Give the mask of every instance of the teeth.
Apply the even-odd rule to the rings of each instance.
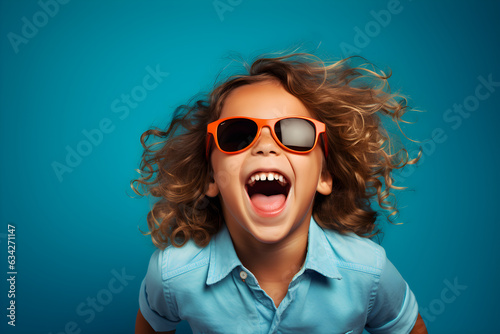
[[[252,185],[257,181],[277,181],[283,186],[287,184],[287,182],[283,175],[279,174],[280,173],[271,172],[265,173],[261,172],[253,175],[252,175],[248,181],[248,184]]]

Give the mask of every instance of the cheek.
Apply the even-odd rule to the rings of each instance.
[[[322,157],[313,152],[309,155],[303,156],[298,156],[293,165],[295,166],[296,171],[301,173],[301,176],[305,176],[312,180],[314,178],[317,182],[317,178],[322,169]]]
[[[214,172],[214,179],[222,193],[227,189],[229,185],[234,184],[238,181],[241,165],[241,158],[237,155],[227,155],[220,152],[214,152],[212,159],[212,164]]]
[[[323,161],[322,155],[315,154],[315,152],[311,152],[311,154],[306,156],[298,156],[292,161],[292,165],[295,171],[296,177],[297,186],[299,186],[303,194],[308,197],[314,197],[320,177],[322,169],[322,165]]]

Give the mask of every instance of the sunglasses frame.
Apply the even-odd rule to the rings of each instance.
[[[310,153],[316,146],[321,135],[322,144],[323,144],[325,159],[327,156],[328,151],[325,124],[317,120],[308,117],[300,116],[289,116],[270,119],[263,119],[240,116],[235,117],[229,117],[218,120],[208,124],[207,128],[206,147],[206,157],[209,158],[212,139],[215,143],[217,148],[222,152],[226,154],[237,154],[242,152],[253,146],[260,136],[263,128],[267,126],[270,130],[273,138],[278,145],[283,149],[292,153],[305,154]],[[275,132],[274,127],[276,123],[285,119],[303,119],[309,121],[314,124],[316,136],[314,143],[311,149],[306,151],[296,151],[285,146],[278,138]],[[220,148],[217,137],[217,130],[220,123],[233,119],[247,119],[253,121],[258,127],[255,137],[249,145],[239,151],[229,152],[225,151]]]

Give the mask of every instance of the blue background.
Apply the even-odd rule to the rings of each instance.
[[[36,1],[0,1],[0,117],[1,165],[0,203],[1,333],[59,333],[74,325],[83,333],[132,333],[138,306],[138,290],[154,248],[149,237],[142,236],[138,229],[147,230],[146,217],[151,201],[133,198],[128,182],[135,177],[141,154],[139,135],[152,125],[165,127],[174,108],[200,91],[208,91],[234,51],[249,60],[263,52],[277,51],[300,45],[322,57],[342,58],[348,46],[383,69],[392,68],[391,86],[410,96],[412,106],[424,111],[411,119],[418,123],[404,128],[410,138],[424,141],[440,130],[439,142],[428,141],[421,164],[397,176],[409,189],[397,192],[401,226],[393,226],[381,220],[385,233],[382,243],[390,258],[414,291],[431,333],[489,333],[497,329],[500,296],[496,276],[499,272],[498,163],[500,87],[493,87],[487,96],[465,117],[446,113],[453,105],[474,102],[475,89],[481,84],[478,77],[500,82],[500,1],[445,1],[401,0],[398,11],[382,24],[376,22],[376,13],[387,8],[390,1],[333,2],[329,1],[221,1],[227,5],[226,12],[218,13],[212,1],[71,1],[49,9],[52,15],[40,14],[43,6]],[[16,328],[7,326],[7,224],[16,225]],[[127,109],[120,99],[123,94],[140,93],[147,66],[169,74],[136,105]],[[64,163],[69,149],[88,151],[60,180],[53,169],[54,162]],[[82,144],[87,139],[82,131],[96,129],[108,119],[108,131],[90,147]],[[23,26],[35,20],[39,26],[37,32],[24,28],[29,37],[16,47],[8,37],[23,35]],[[92,314],[86,303],[97,297],[105,304]],[[113,281],[113,271],[125,272],[128,278],[123,284]],[[462,288],[455,293],[445,288],[456,281]],[[177,333],[190,333],[189,326],[182,322]]]

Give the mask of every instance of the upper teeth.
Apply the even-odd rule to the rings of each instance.
[[[274,181],[274,180],[278,181],[281,185],[285,185],[287,183],[286,180],[283,175],[280,174],[275,172],[259,172],[254,174],[253,174],[248,181],[248,184],[252,184],[256,182],[257,181]]]

